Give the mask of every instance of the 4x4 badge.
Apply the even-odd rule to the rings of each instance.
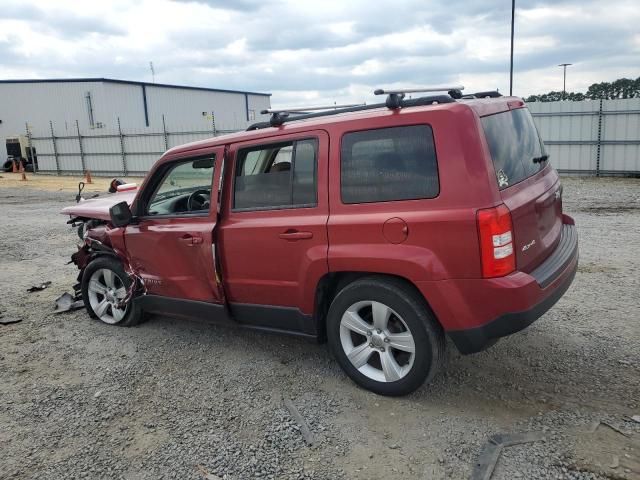
[[[508,178],[507,176],[501,168],[497,173],[498,183],[499,183],[499,187],[504,187],[508,186]]]

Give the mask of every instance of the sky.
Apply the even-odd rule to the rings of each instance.
[[[259,0],[151,0],[133,1],[47,0],[0,0],[0,79],[98,77],[152,82],[149,61],[153,61],[156,82],[273,93],[272,106],[293,106],[376,101],[372,93],[375,88],[463,85],[466,92],[497,89],[508,94],[511,5],[509,0],[386,1],[332,0],[311,1]],[[572,63],[567,72],[567,91],[585,91],[591,83],[640,76],[640,7],[638,0],[578,1],[516,0],[514,94],[520,96],[562,89],[562,71],[558,63]]]

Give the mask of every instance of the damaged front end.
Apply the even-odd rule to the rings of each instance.
[[[135,296],[146,294],[143,280],[133,269],[123,247],[123,228],[110,228],[108,224],[99,220],[74,218],[67,222],[78,229],[78,234],[82,238],[77,246],[78,250],[72,254],[70,263],[74,263],[78,267],[79,271],[77,282],[73,287],[77,299],[82,296],[81,285],[84,271],[91,261],[102,256],[109,256],[118,260],[122,265],[124,270],[132,280],[126,296],[120,301],[121,305],[127,305]]]
[[[110,221],[109,210],[111,206],[124,201],[131,205],[136,193],[135,189],[131,188],[123,191],[119,189],[106,197],[91,199],[83,199],[73,206],[63,209],[62,213],[70,217],[68,224],[76,228],[79,239],[76,252],[72,254],[70,263],[74,263],[79,269],[77,283],[73,286],[76,300],[82,297],[82,279],[86,268],[96,258],[108,256],[118,260],[126,274],[130,277],[132,281],[125,298],[119,302],[124,305],[131,301],[135,296],[146,293],[143,281],[134,270],[126,253],[124,242],[124,229],[112,225]],[[121,181],[117,181],[118,185],[113,186],[114,181],[110,187],[110,191],[122,186]]]

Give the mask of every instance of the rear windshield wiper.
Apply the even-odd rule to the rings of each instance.
[[[548,154],[545,154],[538,157],[535,157],[532,159],[533,163],[540,163],[544,162],[548,160],[549,156]]]

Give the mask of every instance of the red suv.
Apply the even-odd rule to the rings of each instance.
[[[562,212],[562,187],[524,101],[492,92],[463,96],[454,89],[447,94],[405,100],[403,92],[391,92],[386,103],[297,115],[292,112],[274,112],[270,122],[253,125],[247,131],[171,148],[156,163],[138,189],[79,203],[63,210],[79,228],[83,240],[73,258],[80,270],[78,286],[89,314],[106,323],[129,326],[141,322],[147,312],[188,316],[273,332],[286,332],[327,341],[339,364],[357,384],[383,395],[404,395],[416,389],[436,372],[443,358],[446,335],[463,354],[481,351],[502,337],[524,329],[550,308],[569,289],[578,265],[578,241],[573,219]]]

